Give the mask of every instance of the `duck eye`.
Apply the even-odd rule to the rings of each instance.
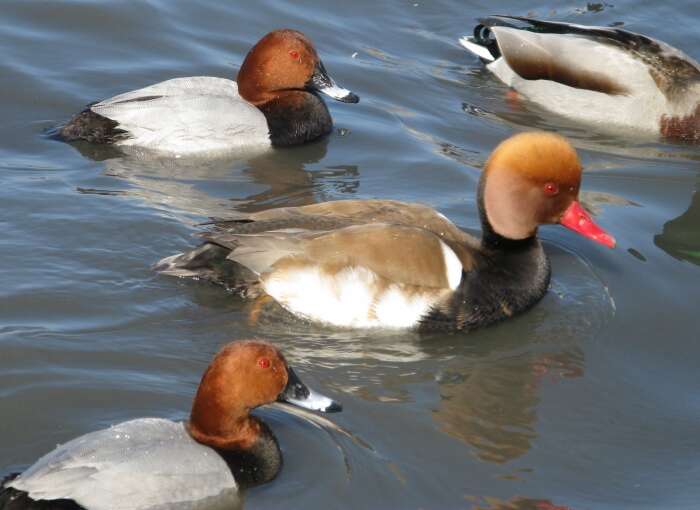
[[[546,195],[551,196],[558,194],[559,190],[559,189],[556,183],[549,182],[544,185],[544,191]]]
[[[258,366],[265,369],[269,368],[271,365],[270,360],[267,358],[260,358],[258,361]]]
[[[294,60],[298,60],[300,56],[299,52],[295,50],[290,50],[289,53],[290,57]]]

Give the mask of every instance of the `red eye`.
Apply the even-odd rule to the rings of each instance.
[[[288,51],[290,56],[293,60],[298,60],[300,55],[299,56],[299,52],[295,50]]]
[[[544,191],[546,195],[552,196],[558,194],[559,190],[559,189],[556,183],[553,183],[549,182],[551,183],[546,183],[544,186]]]
[[[260,367],[266,369],[270,367],[271,364],[269,359],[267,358],[260,358],[258,361],[259,368]]]

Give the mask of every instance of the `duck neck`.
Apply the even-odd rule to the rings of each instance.
[[[275,146],[292,146],[312,141],[330,133],[332,129],[332,120],[326,104],[315,92],[300,90],[290,90],[276,94],[273,98],[263,102],[254,103],[266,117],[270,134],[271,143]]]
[[[464,274],[460,285],[442,309],[436,311],[422,323],[422,329],[435,329],[470,330],[502,320],[522,312],[536,303],[545,293],[549,284],[550,274],[550,266],[546,255],[535,235],[522,239],[510,239],[497,233],[489,222],[484,209],[483,184],[478,194],[478,203],[483,229],[481,248],[476,254],[475,267]]]
[[[536,236],[537,230],[535,229],[532,234],[522,239],[513,239],[502,235],[496,231],[490,222],[487,214],[485,202],[485,188],[486,180],[485,175],[482,175],[477,192],[477,200],[478,210],[482,228],[481,247],[487,251],[516,251],[526,249],[535,246],[539,246]]]
[[[224,459],[232,473],[239,487],[244,489],[265,483],[275,478],[281,469],[282,463],[282,456],[277,439],[267,425],[257,418],[251,417],[258,424],[260,433],[251,447],[244,449],[229,449],[215,448],[216,452]]]
[[[195,403],[188,424],[188,430],[191,436],[199,442],[215,448],[230,449],[247,449],[252,447],[260,434],[260,423],[251,417],[244,408],[235,414],[230,411],[225,413],[218,409],[215,403],[205,407]]]
[[[248,414],[248,409],[239,410],[238,418],[213,420],[210,415],[223,416],[212,409],[201,410],[196,404],[186,428],[194,440],[214,449],[228,465],[239,487],[245,488],[264,483],[273,479],[280,470],[282,462],[281,452],[277,440],[267,425],[259,419]]]

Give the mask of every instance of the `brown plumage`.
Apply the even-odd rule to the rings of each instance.
[[[458,228],[440,213],[424,205],[387,200],[350,200],[268,210],[246,215],[228,221],[214,220],[212,230],[202,235],[207,243],[193,251],[164,259],[156,266],[162,272],[178,276],[195,276],[216,281],[248,295],[268,294],[297,316],[339,326],[364,327],[444,327],[450,329],[471,329],[521,312],[541,298],[549,281],[549,263],[536,237],[537,225],[558,222],[610,247],[615,242],[592,222],[576,201],[580,185],[581,167],[575,151],[563,137],[546,133],[527,133],[515,136],[498,146],[488,161],[481,182],[478,199],[484,233],[481,242]]]
[[[258,406],[275,401],[285,387],[288,379],[286,361],[272,345],[261,342],[244,341],[228,344],[215,356],[202,378],[194,400],[188,426],[189,432],[198,442],[222,449],[250,449],[260,436],[261,426],[260,422],[249,415],[250,410]],[[266,367],[261,366],[259,360],[267,360]]]
[[[252,47],[238,72],[237,80],[240,95],[252,104],[258,105],[277,98],[282,94],[292,90],[304,90],[307,84],[314,74],[316,66],[320,63],[320,59],[311,41],[302,33],[295,30],[284,29],[270,32]]]

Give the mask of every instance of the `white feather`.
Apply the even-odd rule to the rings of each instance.
[[[260,145],[270,146],[269,131],[266,119],[260,110],[246,101],[239,95],[236,82],[216,77],[188,77],[169,80],[111,98],[91,106],[92,111],[118,122],[118,128],[127,131],[131,137],[118,142],[119,145],[144,147],[149,149],[180,154],[190,154],[208,152],[223,152],[245,147]],[[153,96],[153,99],[138,100]]]
[[[446,277],[450,289],[455,290],[461,282],[463,269],[461,262],[454,251],[446,244],[442,241],[439,242],[442,250],[446,271]]]
[[[495,61],[493,55],[489,52],[487,48],[476,43],[469,37],[465,36],[459,38],[459,43],[464,47],[479,57],[489,62]]]
[[[196,442],[189,436],[183,424],[157,418],[146,418],[125,422],[110,428],[86,434],[58,447],[40,459],[15,480],[8,483],[9,487],[26,492],[34,499],[70,499],[90,510],[134,510],[211,508],[223,500],[229,507],[238,503],[237,485],[225,461],[212,449]]]
[[[360,328],[409,328],[415,326],[420,320],[438,301],[443,295],[442,291],[415,292],[415,288],[394,284],[386,288],[378,282],[379,278],[375,273],[365,267],[349,267],[335,273],[331,274],[316,266],[310,266],[302,269],[282,270],[263,276],[263,284],[266,292],[292,313],[316,321],[339,327]]]

